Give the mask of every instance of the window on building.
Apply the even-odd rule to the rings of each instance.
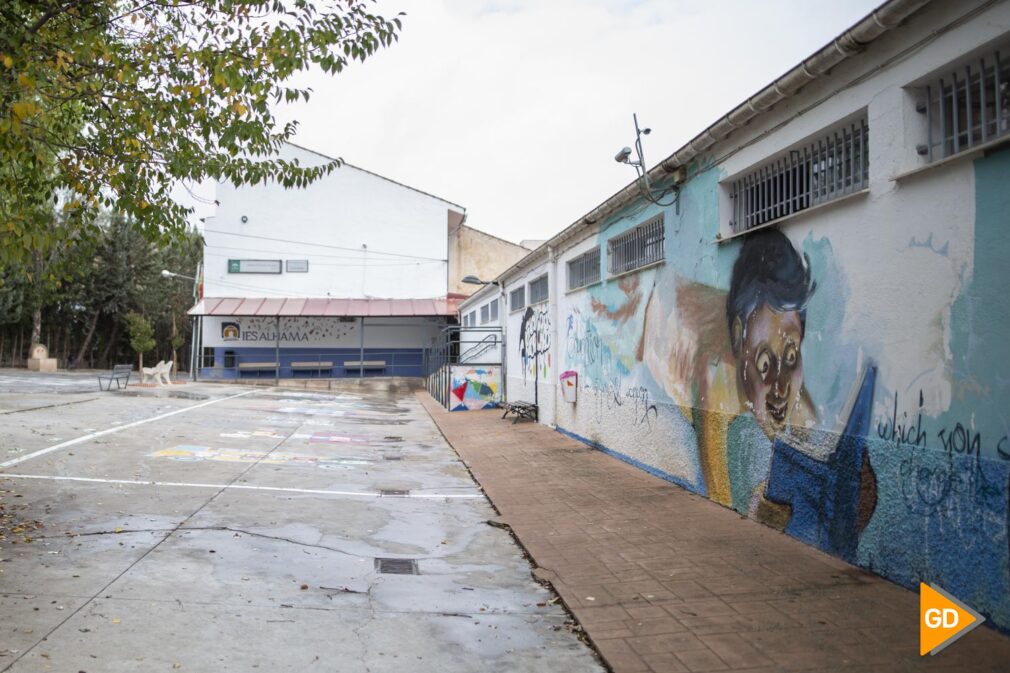
[[[465,326],[476,326],[476,310],[469,312],[466,317]]]
[[[512,312],[523,309],[525,306],[525,288],[521,286],[516,289],[511,291],[509,297],[509,307]]]
[[[488,304],[484,304],[480,309],[480,324],[488,324],[490,317],[490,308]]]
[[[598,247],[569,261],[567,265],[567,290],[572,290],[590,285],[599,281],[601,276],[600,263],[600,249]]]
[[[933,161],[948,157],[1010,134],[1010,61],[1000,62],[1000,51],[995,51],[960,69],[938,78],[925,87],[926,102],[917,107],[918,111],[926,116],[927,126],[926,142],[917,147],[918,153]]]
[[[546,274],[529,283],[529,303],[534,304],[548,300],[549,296],[548,277]]]
[[[490,316],[490,321],[495,322],[499,319],[499,300],[495,299],[489,304]]]
[[[629,231],[613,238],[608,241],[608,271],[611,276],[616,275],[665,260],[664,244],[665,240],[664,217],[660,214]]]
[[[786,155],[763,165],[730,184],[733,217],[730,223],[733,232],[738,233],[863,189],[868,185],[868,125],[865,117],[816,140],[812,143],[791,151]]]
[[[215,349],[212,347],[203,347],[202,352],[202,362],[201,366],[205,368],[213,368],[215,365]]]

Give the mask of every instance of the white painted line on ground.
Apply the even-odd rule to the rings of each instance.
[[[92,433],[45,448],[23,456],[0,463],[0,469],[5,469],[19,464],[40,456],[102,436],[110,434],[176,415],[221,402],[233,399],[257,392],[256,390],[251,390],[222,398],[211,400],[156,416]]]
[[[303,494],[382,498],[443,499],[482,499],[484,494],[445,494],[411,493],[404,495],[390,496],[374,491],[361,492],[283,487],[260,486],[240,484],[225,484],[151,481],[77,477],[53,475],[37,475],[2,473],[0,478],[63,481],[109,484],[221,489],[231,489]]]

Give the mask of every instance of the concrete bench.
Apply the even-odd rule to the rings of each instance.
[[[525,418],[537,422],[538,420],[538,408],[535,404],[523,401],[514,401],[512,402],[503,402],[501,403],[505,411],[502,417],[503,419],[510,413],[515,415],[513,422],[514,425],[520,418]]]
[[[331,372],[333,365],[333,361],[319,361],[315,362],[311,361],[298,361],[290,363],[290,369],[293,371],[315,371],[321,374],[324,371]]]
[[[246,370],[254,371],[259,370],[276,370],[278,366],[278,362],[243,362],[238,364],[239,371]]]
[[[379,360],[366,360],[362,361],[346,361],[342,364],[345,369],[384,369],[386,366],[386,362]]]
[[[153,378],[155,383],[159,384],[171,385],[170,375],[174,361],[159,361],[155,367],[144,367],[142,370],[142,383],[146,383],[148,380]]]

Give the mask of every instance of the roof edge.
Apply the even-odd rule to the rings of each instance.
[[[665,179],[738,128],[750,122],[767,112],[778,103],[799,93],[809,83],[825,75],[833,68],[864,50],[873,41],[897,27],[916,12],[935,0],[887,0],[821,48],[724,115],[648,171],[650,179],[659,180]],[[501,273],[496,279],[502,280],[537,260],[550,249],[578,232],[582,227],[595,225],[637,197],[639,180],[634,180]]]

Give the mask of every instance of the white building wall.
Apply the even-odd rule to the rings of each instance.
[[[447,240],[448,212],[463,210],[458,206],[346,164],[305,188],[286,189],[275,183],[236,187],[226,183],[218,186],[216,216],[208,221],[205,231],[205,295],[213,297],[261,297],[416,298],[438,297],[447,295]],[[228,259],[262,259],[309,260],[308,273],[257,274],[228,273]],[[321,165],[329,159],[293,145],[284,145],[280,158],[299,161],[303,165]]]
[[[556,274],[549,272],[550,264],[545,260],[531,266],[523,273],[515,274],[505,278],[505,295],[507,299],[512,291],[521,286],[526,287],[526,307],[516,311],[509,305],[506,321],[507,358],[506,373],[506,392],[509,401],[538,401],[540,418],[548,423],[554,416],[557,370],[557,334],[556,305],[553,300],[557,295],[554,285]],[[550,273],[551,300],[530,305],[528,283],[540,277],[545,273]]]
[[[927,167],[914,146],[925,141],[922,116],[914,110],[919,85],[998,47],[1010,47],[1010,3],[933,3],[897,30],[715,146],[690,164],[678,207],[658,208],[638,200],[562,246],[555,264],[531,255],[528,268],[506,276],[506,293],[549,270],[554,278],[550,305],[537,308],[548,336],[540,387],[540,419],[719,502],[907,586],[932,579],[965,597],[1002,629],[1010,628],[1010,576],[998,569],[1007,567],[1010,461],[1005,344],[1008,315],[1004,261],[1010,254],[1005,232],[1010,149],[995,147]],[[865,110],[869,125],[869,190],[778,222],[779,234],[751,232],[731,238],[728,187],[734,179]],[[777,253],[795,257],[817,285],[807,299],[798,348],[801,366],[782,424],[776,425],[744,376],[759,359],[732,350],[728,295],[734,280],[755,276],[767,259],[743,258],[743,251],[760,249],[762,239]],[[666,257],[664,264],[564,294],[565,261],[598,244],[605,276],[607,240],[661,212],[665,215]],[[533,401],[529,361],[522,353],[523,312],[508,314],[508,398]],[[563,402],[556,383],[565,370],[578,373],[577,402]],[[787,333],[759,315],[754,320],[773,337]]]

